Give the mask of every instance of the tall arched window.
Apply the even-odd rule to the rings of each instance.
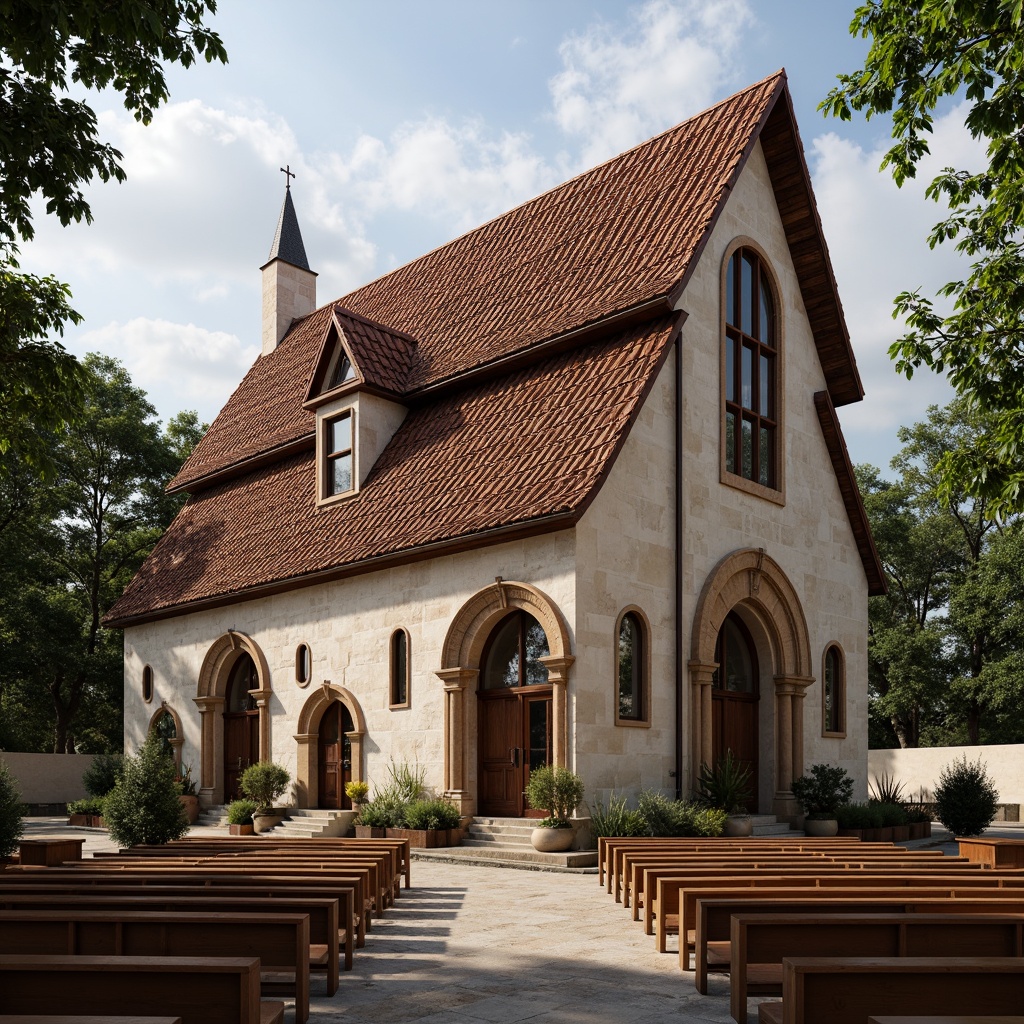
[[[649,720],[648,706],[649,702],[649,663],[647,634],[643,618],[637,611],[627,610],[619,618],[616,637],[616,724],[646,724]]]
[[[823,711],[823,735],[845,736],[845,668],[842,650],[837,644],[830,644],[825,651],[823,661],[823,685],[822,689]]]
[[[410,703],[409,682],[409,640],[407,632],[403,629],[398,629],[392,634],[390,644],[390,707],[395,708],[408,707]]]
[[[484,655],[481,685],[484,690],[548,684],[548,668],[538,660],[550,654],[547,638],[543,628],[538,621],[526,612],[520,610],[507,617],[491,635]]]
[[[778,455],[779,402],[778,397],[778,348],[775,303],[768,275],[756,250],[741,246],[730,256],[726,267],[724,329],[724,417],[725,472],[771,489],[779,488]]]

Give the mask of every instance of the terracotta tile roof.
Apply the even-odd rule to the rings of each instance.
[[[343,334],[350,353],[365,384],[396,395],[402,395],[406,390],[410,369],[416,357],[417,344],[413,338],[350,312],[339,305],[335,307],[335,322]],[[329,356],[331,352],[325,351],[322,356]]]
[[[575,178],[338,300],[337,306],[416,339],[418,352],[410,361],[402,391],[410,393],[652,299],[672,293],[686,277],[758,133],[786,86],[781,71],[610,161]],[[297,324],[273,353],[259,359],[175,480],[172,488],[187,487],[222,469],[310,431],[313,422],[300,409],[331,312],[327,306]]]
[[[106,619],[109,626],[158,617],[172,608],[179,611],[271,590],[277,584],[311,583],[365,569],[369,560],[408,559],[411,549],[437,544],[469,545],[504,528],[525,530],[568,526],[583,513],[615,458],[668,350],[677,316],[669,314],[583,347],[566,351],[411,410],[354,499],[318,509],[315,504],[315,452],[309,450],[292,454],[263,469],[219,483],[192,496]]]

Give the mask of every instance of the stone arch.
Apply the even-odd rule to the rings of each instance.
[[[803,699],[806,688],[814,682],[808,628],[798,594],[781,567],[762,549],[746,548],[729,553],[712,569],[701,591],[693,619],[689,668],[692,700],[691,727],[691,769],[694,779],[701,763],[712,759],[711,687],[716,666],[715,651],[717,636],[729,612],[735,610],[752,615],[766,634],[771,651],[775,709],[775,793],[772,810],[781,817],[794,818],[798,810],[791,792],[792,779],[803,774]]]
[[[478,591],[461,608],[452,621],[442,647],[441,668],[437,673],[444,683],[445,694],[444,715],[445,791],[467,813],[473,813],[476,798],[468,791],[469,744],[467,740],[468,692],[475,691],[485,645],[495,625],[508,614],[518,609],[529,613],[544,628],[550,654],[540,659],[547,669],[552,689],[552,760],[555,765],[566,765],[566,687],[569,668],[575,660],[571,652],[571,638],[566,621],[555,603],[544,593],[532,585],[498,578],[495,583]]]
[[[335,700],[339,701],[347,708],[355,728],[347,734],[351,744],[351,781],[362,781],[364,777],[363,740],[366,733],[366,723],[362,709],[355,695],[348,689],[325,680],[320,687],[311,693],[301,708],[294,737],[298,748],[297,753],[295,791],[297,807],[316,807],[318,803],[318,745],[320,722],[327,707]]]
[[[270,700],[272,693],[270,669],[263,651],[249,635],[230,629],[215,641],[206,654],[200,671],[195,702],[200,709],[201,723],[201,775],[200,798],[205,805],[220,803],[224,797],[224,779],[223,756],[224,734],[222,714],[225,702],[227,685],[231,670],[242,653],[248,653],[256,666],[259,687],[252,691],[258,710],[260,760],[269,759],[271,753]]]
[[[175,765],[179,771],[182,763],[182,749],[184,742],[184,734],[182,721],[178,713],[164,701],[154,712],[148,724],[146,732],[147,738],[152,733],[158,721],[166,714],[171,716],[175,727],[175,738],[169,740]]]

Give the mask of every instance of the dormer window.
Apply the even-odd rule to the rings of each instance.
[[[339,346],[327,384],[325,391],[332,390],[351,380],[355,379],[356,374],[350,359]]]
[[[354,431],[354,412],[350,409],[338,416],[324,421],[325,441],[325,497],[344,494],[354,490],[354,447],[353,443]]]

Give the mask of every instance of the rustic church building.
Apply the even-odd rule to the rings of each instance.
[[[169,488],[189,499],[106,621],[124,629],[126,746],[133,750],[154,727],[170,736],[178,757],[194,766],[204,804],[217,804],[234,795],[241,768],[271,758],[292,772],[297,806],[346,807],[345,780],[384,781],[390,761],[419,765],[433,791],[450,794],[466,814],[522,815],[525,777],[538,764],[566,765],[582,775],[591,798],[652,788],[688,796],[700,765],[730,750],[755,771],[753,809],[793,817],[792,781],[813,761],[843,765],[865,790],[867,731],[867,598],[885,585],[835,410],[863,396],[783,72],[345,296],[320,307],[289,191],[263,280],[263,351]]]

